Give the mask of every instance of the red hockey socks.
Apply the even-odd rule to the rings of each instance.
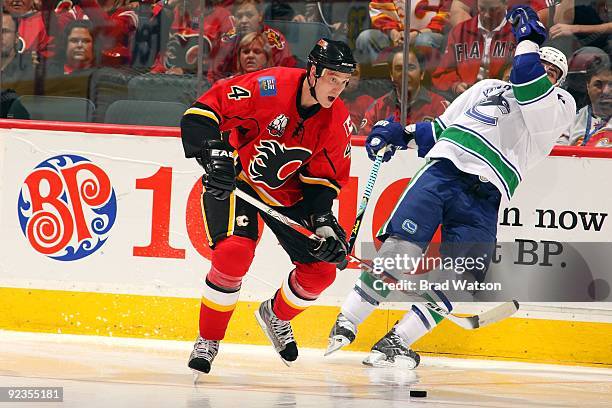
[[[256,245],[256,241],[241,236],[231,236],[215,244],[215,248],[212,252],[211,268],[206,277],[201,300],[199,323],[200,336],[209,340],[219,340],[223,339],[228,325],[238,300],[241,283],[252,262]]]

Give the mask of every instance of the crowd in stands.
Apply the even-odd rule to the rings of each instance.
[[[100,77],[108,78],[112,69],[117,73],[113,83],[119,99],[128,99],[126,81],[136,76],[160,76],[159,85],[164,87],[164,78],[178,78],[197,83],[199,91],[224,78],[274,66],[305,67],[307,61],[299,43],[311,41],[302,48],[308,50],[320,34],[345,41],[351,46],[360,65],[343,95],[359,134],[366,134],[376,121],[393,115],[399,120],[401,113],[402,71],[408,75],[407,122],[428,120],[440,114],[450,102],[476,82],[488,78],[508,79],[515,45],[506,16],[507,9],[519,4],[530,4],[550,33],[546,44],[561,49],[568,57],[569,73],[564,85],[574,96],[579,110],[570,133],[559,138],[559,144],[591,146],[612,146],[612,75],[610,69],[612,21],[606,0],[414,0],[410,11],[404,10],[405,0],[343,1],[201,0],[1,0],[3,4],[1,53],[0,57],[1,117],[29,118],[27,109],[19,104],[20,95],[59,95],[95,99],[93,93],[101,88]],[[409,54],[403,55],[404,42],[408,42]],[[403,35],[409,21],[409,36]]]

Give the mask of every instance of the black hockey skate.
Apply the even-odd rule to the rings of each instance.
[[[256,318],[261,327],[286,365],[290,366],[292,362],[296,360],[298,356],[298,351],[291,326],[290,322],[279,319],[274,313],[272,309],[272,300],[267,300],[261,304],[259,308],[255,313]]]
[[[219,340],[207,340],[199,336],[196,341],[187,366],[192,369],[195,375],[194,382],[196,382],[200,373],[210,373],[212,363],[219,350]]]
[[[328,340],[328,347],[324,355],[327,356],[345,346],[350,344],[356,339],[357,327],[341,313],[340,313],[330,333]]]
[[[420,364],[420,356],[415,351],[411,350],[404,340],[395,332],[395,328],[392,328],[389,332],[372,347],[370,354],[363,360],[363,364],[374,367],[399,367],[409,369],[414,369]]]

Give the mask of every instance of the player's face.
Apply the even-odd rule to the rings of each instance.
[[[15,48],[15,45],[17,37],[15,24],[13,19],[8,15],[3,15],[2,28],[2,47],[1,51],[2,53],[2,57],[6,58],[9,57]]]
[[[558,81],[560,78],[562,74],[561,70],[557,67],[547,62],[543,61],[543,65],[547,75],[552,84],[555,85]]]
[[[66,56],[68,62],[77,65],[85,65],[93,63],[93,40],[89,31],[86,28],[78,27],[72,30],[68,37],[67,42]]]
[[[267,67],[268,63],[268,59],[264,49],[262,45],[259,41],[253,41],[252,43],[240,49],[240,54],[239,56],[242,73],[248,73],[256,71]]]
[[[480,21],[484,28],[488,30],[492,30],[501,24],[506,14],[506,2],[498,0],[478,0],[478,12]]]
[[[351,74],[327,70],[329,69],[324,69],[323,74],[318,80],[316,84],[315,89],[318,101],[323,108],[329,108],[338,97],[347,85],[351,77]]]
[[[255,5],[251,3],[245,3],[237,8],[234,15],[235,23],[237,32],[241,35],[244,35],[251,32],[255,32],[259,30],[262,23],[262,16]]]
[[[593,76],[587,85],[587,91],[594,111],[599,115],[606,117],[612,115],[612,71],[608,70],[607,72],[602,72]]]

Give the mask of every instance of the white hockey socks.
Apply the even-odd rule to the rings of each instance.
[[[356,326],[363,322],[376,308],[377,306],[363,299],[361,295],[354,289],[349,294],[341,307],[341,313]]]

